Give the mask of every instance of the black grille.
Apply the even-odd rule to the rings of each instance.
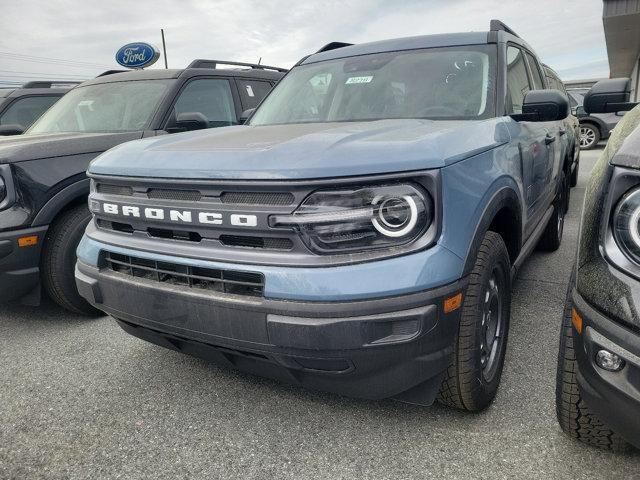
[[[263,296],[264,290],[264,279],[263,274],[197,267],[157,261],[123,255],[110,252],[106,252],[104,257],[107,268],[115,272],[147,280],[173,285],[238,295],[255,296],[253,297]]]
[[[101,184],[97,184],[97,192],[107,194],[127,196],[133,196],[133,187],[99,183]]]
[[[98,227],[105,229],[117,231],[125,233],[133,233],[134,231],[133,227],[129,224],[109,221],[101,219],[97,219],[97,223]]]
[[[222,203],[245,205],[265,205],[284,206],[293,204],[295,200],[295,196],[291,193],[250,192],[223,192],[221,195],[221,199]]]
[[[224,235],[220,235],[219,240],[223,245],[235,247],[243,247],[267,249],[282,250],[291,250],[293,246],[292,240],[285,238],[259,237],[249,236]]]
[[[201,242],[202,237],[199,233],[190,231],[184,231],[167,229],[153,228],[148,228],[147,232],[150,236],[160,238],[178,240],[196,242]]]
[[[148,198],[155,199],[177,200],[182,201],[200,201],[202,197],[201,191],[192,190],[164,189],[150,189],[147,193]]]

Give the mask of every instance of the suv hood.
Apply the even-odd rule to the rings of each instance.
[[[142,138],[143,132],[99,133],[64,133],[42,134],[29,134],[12,136],[0,138],[0,163],[10,163],[56,157],[82,154],[103,152],[116,145],[127,141]]]
[[[246,180],[325,178],[438,168],[497,146],[510,140],[507,128],[502,119],[476,121],[384,120],[380,121],[228,127],[147,139],[121,145],[101,155],[92,162],[89,168],[91,174],[141,177]]]

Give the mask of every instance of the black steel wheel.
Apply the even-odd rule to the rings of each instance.
[[[499,385],[505,356],[509,324],[511,293],[510,261],[507,249],[501,236],[497,232],[487,231],[479,248],[474,267],[469,276],[469,283],[465,292],[458,331],[454,346],[454,351],[450,365],[446,371],[437,399],[444,404],[458,409],[475,412],[485,409],[494,399]]]

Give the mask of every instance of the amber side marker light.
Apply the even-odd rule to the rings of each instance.
[[[580,334],[582,333],[583,324],[583,320],[581,316],[579,315],[575,309],[576,308],[572,308],[571,317],[572,323],[577,332]]]
[[[38,237],[37,235],[33,235],[31,236],[27,236],[19,238],[18,239],[18,246],[21,247],[26,247],[36,245],[38,242]]]
[[[444,307],[444,313],[450,313],[456,310],[461,306],[463,296],[461,292],[455,295],[444,300],[443,309]]]

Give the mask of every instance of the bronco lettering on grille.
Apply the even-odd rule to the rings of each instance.
[[[219,225],[228,224],[233,226],[252,227],[257,227],[257,216],[244,214],[225,214],[207,211],[196,211],[164,208],[142,207],[109,203],[102,203],[102,211],[107,214],[125,217],[142,218],[151,220],[166,221],[178,223],[196,223],[208,225]]]

